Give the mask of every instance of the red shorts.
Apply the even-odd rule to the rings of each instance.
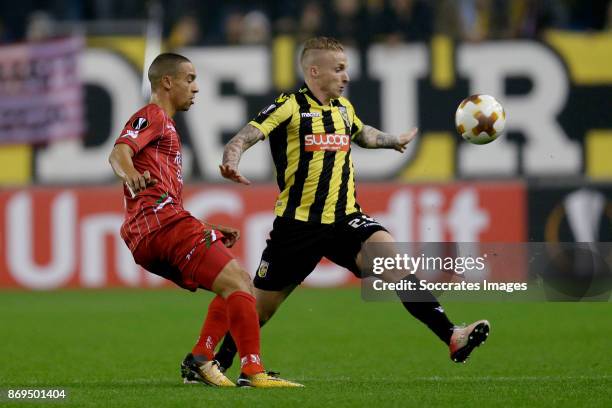
[[[133,256],[137,264],[149,271],[172,281],[181,287],[193,291],[199,288],[210,290],[213,282],[221,271],[234,257],[221,240],[223,236],[220,231],[207,229],[197,218],[190,216],[181,218],[175,221],[169,220],[169,223],[160,229],[144,237],[133,251]]]

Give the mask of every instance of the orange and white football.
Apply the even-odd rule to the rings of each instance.
[[[486,144],[495,140],[503,131],[505,127],[506,115],[503,107],[495,98],[489,95],[477,94],[468,97],[461,102],[456,111],[455,118],[456,129],[461,136],[470,143],[477,144]]]

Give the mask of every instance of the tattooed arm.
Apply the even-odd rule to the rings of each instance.
[[[259,129],[249,124],[248,124],[238,132],[227,144],[224,150],[222,163],[219,167],[223,177],[236,182],[248,185],[250,181],[240,174],[238,170],[238,166],[242,153],[259,141],[264,139],[264,135]]]
[[[362,131],[355,136],[354,141],[356,143],[360,146],[366,148],[388,148],[397,150],[397,151],[402,152],[406,149],[406,145],[416,137],[418,128],[414,128],[409,131],[398,136],[385,133],[369,125],[364,125]]]

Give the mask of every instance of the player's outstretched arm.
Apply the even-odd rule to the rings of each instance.
[[[148,170],[141,174],[136,170],[133,164],[132,159],[134,152],[128,145],[122,143],[114,146],[114,147],[109,157],[109,162],[116,175],[124,181],[133,196],[138,193],[144,190],[148,187],[157,184],[157,180],[151,177]]]
[[[265,138],[263,133],[251,124],[246,124],[227,144],[224,150],[222,163],[219,167],[222,176],[235,182],[249,185],[250,181],[240,174],[238,170],[238,165],[242,154],[256,143]]]
[[[418,129],[414,128],[405,133],[398,135],[387,134],[369,125],[364,125],[362,131],[355,136],[354,141],[356,143],[360,146],[366,148],[385,148],[394,149],[402,153],[406,150],[406,145],[412,141],[417,136]]]

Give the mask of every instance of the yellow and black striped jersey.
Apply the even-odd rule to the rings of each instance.
[[[347,99],[342,97],[332,100],[329,105],[322,105],[304,84],[299,91],[289,94],[282,94],[269,106],[262,111],[249,123],[262,131],[269,140],[280,193],[277,199],[274,213],[279,216],[317,223],[329,224],[345,215],[360,211],[356,198],[353,163],[351,157],[351,140],[363,129],[363,124],[356,114],[352,105]]]

